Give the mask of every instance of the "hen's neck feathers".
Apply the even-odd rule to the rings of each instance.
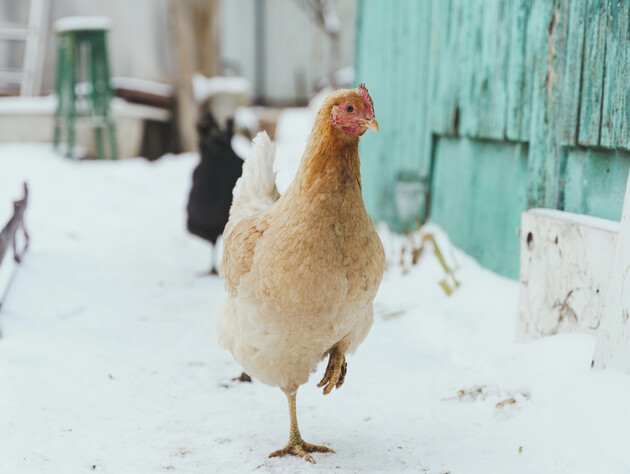
[[[347,135],[339,129],[334,127],[331,120],[332,108],[335,102],[331,97],[320,110],[305,149],[295,181],[296,191],[305,195],[344,191],[355,189],[360,193],[361,189],[360,166],[358,147],[359,137]]]

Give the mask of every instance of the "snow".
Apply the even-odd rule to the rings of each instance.
[[[54,22],[53,27],[55,32],[60,33],[71,31],[100,30],[111,30],[113,22],[110,18],[98,16],[71,16],[58,19]]]
[[[49,96],[39,97],[0,97],[0,118],[5,117],[39,115],[54,115],[57,104],[57,99],[54,94]],[[111,100],[113,113],[123,115],[126,117],[152,120],[164,122],[169,120],[170,116],[170,112],[162,108],[129,102],[119,97],[115,97]],[[86,90],[85,94],[89,93],[91,86],[89,83],[77,83],[77,88]],[[78,111],[84,113],[85,104],[79,104]]]
[[[249,95],[251,92],[251,84],[246,78],[240,77],[229,77],[217,76],[209,78],[197,73],[192,78],[194,96],[197,102],[201,103],[215,95],[223,93]]]
[[[232,381],[242,370],[215,341],[216,308],[224,293],[221,278],[200,275],[209,268],[210,248],[185,231],[185,206],[196,155],[169,156],[152,163],[143,160],[72,162],[54,155],[48,145],[0,144],[0,197],[4,202],[21,195],[21,180],[28,179],[32,196],[26,218],[32,245],[18,269],[0,314],[0,473],[302,472],[555,473],[629,473],[630,375],[616,370],[590,370],[595,338],[579,334],[563,334],[524,344],[514,344],[518,283],[495,275],[452,246],[439,228],[429,225],[462,285],[448,298],[437,284],[444,274],[429,245],[418,262],[405,275],[395,263],[402,239],[381,229],[390,264],[377,298],[374,329],[355,355],[349,358],[345,386],[324,397],[316,386],[326,364],[298,391],[298,419],[305,440],[333,447],[337,454],[315,454],[315,467],[297,458],[266,458],[269,453],[285,445],[288,433],[287,401],[276,387]]]
[[[111,78],[111,84],[114,89],[124,89],[142,92],[155,95],[167,97],[171,97],[174,91],[172,85],[160,82],[143,79],[128,77],[119,77],[121,76]]]
[[[278,118],[276,129],[276,139],[277,143],[276,152],[276,160],[274,164],[274,169],[277,173],[276,178],[276,185],[280,193],[284,193],[290,184],[296,172],[314,121],[314,116],[312,116],[308,108],[288,108],[281,112]]]
[[[620,226],[620,222],[582,214],[578,214],[569,212],[552,209],[534,208],[528,210],[528,212],[545,217],[556,219],[581,225],[613,232],[619,232]]]
[[[238,157],[244,161],[247,159],[252,148],[251,144],[251,140],[244,136],[239,134],[234,134],[231,139],[231,146],[234,152]]]
[[[247,130],[253,137],[260,130],[260,126],[259,121],[254,110],[250,107],[238,107],[235,112],[234,117],[234,124],[236,129],[242,129]]]
[[[334,1],[328,0],[323,0],[320,5],[321,5],[321,13],[324,27],[327,33],[334,35],[338,35],[342,27],[342,23],[337,14]]]
[[[48,95],[50,96],[38,97],[25,97],[21,96],[17,97],[0,97],[0,115],[22,115],[43,114],[45,115],[54,114],[55,108],[57,104],[57,100],[55,95]]]
[[[356,76],[356,69],[352,66],[347,66],[334,72],[334,76],[336,84],[343,85],[350,87],[350,85],[354,83]]]

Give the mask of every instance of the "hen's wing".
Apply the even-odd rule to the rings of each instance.
[[[234,295],[236,294],[241,277],[250,271],[256,247],[266,229],[269,227],[268,221],[264,218],[264,213],[260,213],[245,219],[237,223],[225,239],[224,246],[223,256],[220,269],[220,273],[225,277],[225,287],[229,294]]]

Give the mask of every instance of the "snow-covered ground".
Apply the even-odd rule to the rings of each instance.
[[[16,274],[0,316],[0,473],[317,472],[548,473],[630,473],[630,375],[614,371],[598,372],[590,369],[594,338],[577,334],[556,336],[525,344],[513,344],[517,306],[517,283],[494,275],[443,241],[443,251],[455,258],[460,288],[448,298],[437,284],[443,273],[431,251],[406,276],[394,267],[386,275],[376,302],[377,317],[370,335],[350,361],[345,386],[324,397],[316,386],[325,364],[298,393],[298,419],[305,440],[334,447],[336,454],[317,454],[315,467],[297,458],[266,458],[269,453],[285,445],[288,433],[286,398],[277,388],[231,380],[242,372],[229,354],[218,346],[215,336],[216,308],[224,292],[221,278],[200,275],[209,268],[210,247],[185,231],[185,207],[195,155],[173,156],[151,163],[139,159],[119,162],[71,162],[53,155],[45,145],[0,145],[0,216],[9,215],[11,198],[21,196],[21,180],[28,179],[32,197],[26,217],[32,244]],[[396,242],[388,238],[385,246],[394,253]]]

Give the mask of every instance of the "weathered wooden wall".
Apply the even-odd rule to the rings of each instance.
[[[377,118],[382,131],[378,135],[366,134],[361,143],[365,165],[363,172],[366,205],[374,215],[391,221],[395,219],[393,204],[392,185],[398,172],[410,169],[418,172],[430,169],[431,141],[431,128],[428,122],[427,104],[430,76],[427,71],[431,60],[430,42],[432,9],[432,2],[414,1],[378,2],[360,2],[359,13],[356,63],[359,81],[365,82],[375,103]]]
[[[455,243],[494,270],[514,278],[518,275],[518,228],[521,210],[531,207],[557,208],[619,220],[630,156],[630,0],[401,0],[394,2],[362,0],[359,11],[357,54],[358,80],[366,83],[374,100],[381,133],[366,137],[361,144],[366,203],[371,214],[397,225],[393,195],[394,183],[401,172],[429,175],[431,183],[431,219],[446,228]]]

